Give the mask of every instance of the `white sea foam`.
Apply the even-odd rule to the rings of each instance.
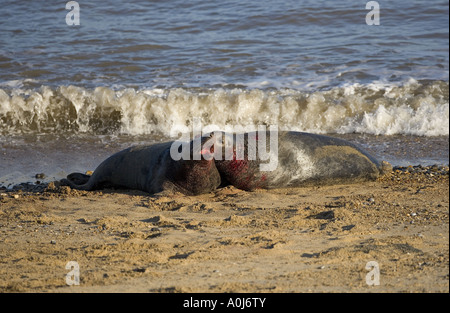
[[[403,134],[425,136],[449,135],[449,119],[448,82],[437,81],[431,82],[419,82],[412,80],[402,85],[385,84],[378,82],[366,85],[354,84],[323,91],[307,92],[289,89],[268,90],[256,89],[148,89],[137,90],[129,88],[124,88],[117,90],[105,87],[98,87],[92,90],[74,86],[61,86],[55,89],[44,86],[36,90],[25,90],[18,88],[0,89],[0,133],[39,133],[66,132],[104,134],[128,134],[132,135],[159,134],[166,136],[177,136],[178,132],[190,127],[195,118],[200,118],[202,125],[214,125],[225,130],[228,125],[248,127],[254,125],[278,125],[279,129],[324,133],[363,133],[381,135]]]

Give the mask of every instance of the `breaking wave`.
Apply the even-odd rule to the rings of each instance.
[[[165,136],[173,136],[175,130],[193,126],[193,119],[200,119],[202,125],[214,125],[224,129],[228,125],[248,127],[254,125],[278,125],[279,129],[324,133],[363,133],[379,135],[393,135],[397,134],[427,136],[449,135],[449,83],[442,81],[418,81],[412,79],[400,85],[378,83],[349,85],[311,92],[288,89],[202,89],[198,88],[144,89],[98,87],[94,89],[88,89],[71,85],[54,88],[43,86],[38,89],[23,89],[16,87],[0,89],[0,134],[51,133],[59,132],[97,134],[123,134],[136,135],[157,134]]]

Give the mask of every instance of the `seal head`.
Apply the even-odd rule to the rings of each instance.
[[[343,139],[320,135],[298,132],[252,132],[243,134],[243,140],[237,139],[236,134],[222,134],[222,144],[224,151],[230,152],[225,154],[225,158],[216,159],[215,163],[222,177],[222,182],[226,181],[238,188],[245,190],[252,190],[258,188],[271,188],[298,187],[310,185],[324,185],[354,183],[364,181],[374,180],[389,169],[387,165],[379,162],[373,157],[361,148]],[[267,164],[267,158],[263,155],[267,155],[276,159],[276,166],[269,170],[262,170],[262,165]],[[276,140],[275,150],[269,139],[273,136]]]

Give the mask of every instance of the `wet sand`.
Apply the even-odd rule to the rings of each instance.
[[[247,192],[231,187],[222,188],[212,193],[193,197],[178,194],[171,197],[152,197],[142,192],[119,190],[107,190],[91,192],[79,191],[53,183],[46,186],[10,191],[0,190],[0,292],[276,292],[449,292],[449,182],[448,167],[422,170],[410,167],[396,170],[377,181],[358,184],[255,191]],[[80,284],[69,286],[66,282],[66,263],[76,260],[80,271]],[[380,268],[379,285],[368,286],[365,276],[374,281],[366,264],[375,260]]]

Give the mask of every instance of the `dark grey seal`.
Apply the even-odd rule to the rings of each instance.
[[[345,140],[321,135],[299,132],[273,132],[265,131],[245,133],[243,138],[238,139],[236,134],[231,134],[220,132],[214,132],[217,138],[221,138],[220,142],[216,144],[216,153],[221,148],[221,157],[215,157],[215,163],[223,182],[227,182],[240,189],[247,190],[252,190],[256,188],[272,188],[295,187],[314,185],[341,184],[374,180],[392,167],[386,162],[381,163],[361,148]],[[276,136],[272,138],[272,147],[269,140],[270,136]],[[263,170],[264,166],[270,170]]]
[[[209,145],[211,149],[207,151],[202,148],[212,137],[201,137],[201,146],[193,145],[193,141],[189,144],[190,152],[190,158],[177,160],[172,159],[170,148],[174,142],[169,142],[145,146],[137,146],[128,148],[113,155],[99,165],[91,176],[79,173],[73,173],[61,182],[75,189],[86,190],[93,190],[111,187],[140,190],[153,194],[165,191],[177,191],[187,195],[196,195],[209,192],[216,189],[222,181],[212,158],[204,159],[205,154],[212,152],[213,146]],[[198,160],[193,160],[194,149],[203,149],[199,153],[202,157]]]

